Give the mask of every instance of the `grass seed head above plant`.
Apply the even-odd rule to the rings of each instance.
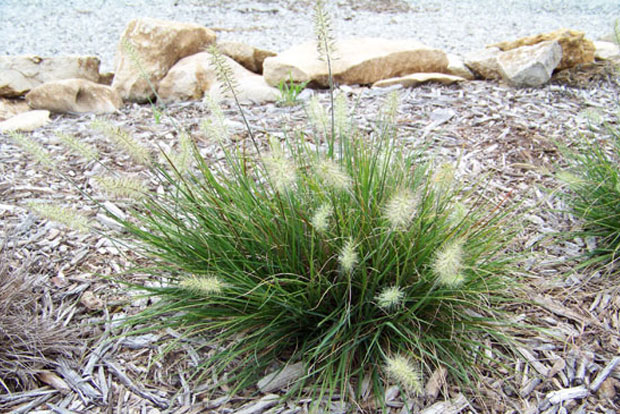
[[[334,134],[335,127],[325,127],[325,109],[318,100],[311,101],[309,111],[315,120],[316,134],[287,136],[282,142],[272,139],[268,149],[242,142],[230,147],[219,125],[223,118],[218,110],[206,124],[207,134],[222,145],[225,162],[210,165],[195,151],[198,170],[186,176],[158,170],[167,192],[147,198],[135,225],[125,221],[126,227],[156,264],[153,272],[172,281],[168,286],[147,288],[163,298],[136,320],[156,329],[159,315],[162,325],[185,329],[188,335],[208,334],[220,347],[199,367],[204,379],[226,374],[227,381],[239,388],[253,385],[273,364],[303,362],[307,373],[297,384],[325,394],[353,389],[360,396],[363,378],[368,378],[380,402],[385,385],[394,383],[416,395],[434,368],[445,367],[459,380],[466,381],[490,363],[486,349],[496,343],[507,344],[499,307],[508,301],[509,257],[502,254],[506,240],[504,216],[497,208],[477,204],[442,170],[439,180],[436,169],[423,161],[422,153],[400,145],[391,122],[397,111],[396,100],[390,96],[374,134],[358,134],[354,128]],[[317,26],[323,27],[321,51],[332,49],[327,18],[321,13]],[[348,113],[341,98],[341,114]],[[500,349],[494,349],[494,358],[500,358]]]

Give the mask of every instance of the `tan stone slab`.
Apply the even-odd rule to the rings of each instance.
[[[0,132],[15,131],[23,131],[25,132],[32,131],[50,122],[49,121],[50,112],[46,110],[34,110],[19,114],[11,118],[0,123]]]
[[[35,87],[46,82],[74,78],[86,79],[96,82],[99,78],[99,68],[100,62],[97,57],[89,56],[71,56],[41,57],[33,55],[22,55],[18,56],[0,56],[0,96],[11,97],[20,97]]]
[[[579,64],[588,63],[592,63],[594,60],[595,47],[592,41],[585,38],[585,33],[580,31],[565,29],[560,29],[553,32],[540,34],[511,41],[499,42],[488,47],[498,47],[501,51],[506,51],[525,46],[530,46],[547,41],[557,41],[562,48],[562,59],[558,65],[556,70],[560,70],[573,67]]]
[[[114,112],[120,108],[123,104],[122,100],[116,91],[108,86],[81,79],[69,79],[46,83],[31,90],[26,96],[26,100],[31,108],[36,109],[45,109],[53,112],[64,113],[72,112],[81,113],[89,112],[96,113],[109,113]]]
[[[466,81],[466,79],[462,77],[441,73],[415,73],[406,76],[382,80],[373,84],[373,87],[387,87],[400,84],[404,87],[415,87],[423,83],[432,82],[440,83],[446,85],[452,84],[457,82]]]
[[[216,36],[214,32],[202,26],[196,24],[162,20],[149,18],[143,18],[130,21],[121,37],[117,52],[112,86],[120,95],[122,99],[137,102],[145,102],[154,97],[154,93],[152,87],[157,88],[160,80],[164,78],[170,68],[182,58],[201,52],[209,45],[215,41]]]
[[[3,121],[12,117],[20,113],[26,112],[30,110],[30,108],[26,102],[21,99],[6,99],[0,98],[0,121]]]
[[[385,79],[421,72],[446,72],[449,60],[443,51],[429,47],[413,39],[388,40],[388,39],[355,37],[335,41],[332,59],[332,74],[336,83],[349,85],[356,84],[367,85]],[[319,54],[314,40],[293,47],[273,57],[265,59],[263,76],[270,85],[275,86],[282,80],[287,81],[290,77],[295,82],[309,82],[313,85],[324,87],[328,86],[328,71],[326,63]]]

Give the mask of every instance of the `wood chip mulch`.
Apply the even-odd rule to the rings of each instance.
[[[450,86],[430,85],[400,90],[401,104],[397,118],[400,139],[413,146],[428,142],[428,157],[456,163],[459,177],[466,181],[488,176],[485,192],[491,197],[520,201],[525,213],[525,230],[519,234],[518,249],[527,253],[522,269],[530,304],[513,308],[515,322],[533,323],[552,333],[539,336],[535,330],[523,341],[522,358],[503,376],[483,376],[475,393],[438,380],[422,399],[406,400],[393,387],[386,391],[387,413],[616,413],[620,411],[620,301],[618,280],[611,280],[601,273],[574,271],[574,258],[588,250],[591,240],[554,240],[553,233],[578,227],[578,220],[560,211],[565,207],[557,196],[560,184],[551,174],[562,162],[556,145],[569,145],[589,134],[605,143],[604,122],[619,128],[617,115],[620,99],[620,81],[613,67],[599,65],[562,74],[542,88],[518,89],[497,83],[474,81]],[[71,308],[64,314],[63,325],[80,329],[83,346],[73,359],[58,360],[39,375],[39,386],[28,391],[0,394],[0,411],[19,413],[264,413],[307,413],[312,402],[307,398],[276,406],[275,395],[249,390],[233,396],[213,378],[191,385],[187,369],[200,361],[196,342],[186,341],[173,352],[160,359],[160,350],[181,334],[172,330],[135,336],[124,336],[123,318],[144,309],[150,300],[127,292],[109,276],[140,282],[142,275],[122,273],[138,260],[129,249],[118,247],[107,236],[117,230],[95,204],[73,186],[77,186],[95,200],[124,211],[127,201],[104,195],[94,179],[105,171],[99,163],[88,163],[66,150],[54,133],[69,133],[98,148],[104,165],[145,179],[154,192],[158,190],[146,171],[90,127],[95,115],[54,115],[51,123],[28,135],[51,152],[63,175],[71,178],[74,184],[32,161],[7,135],[0,135],[0,235],[16,253],[12,260],[36,259],[44,288],[55,302]],[[155,152],[175,147],[179,135],[171,119],[189,132],[209,161],[218,162],[222,157],[215,144],[207,141],[199,126],[209,113],[201,102],[169,105],[166,116],[157,121],[149,105],[127,105],[116,114],[102,117],[123,128]],[[280,107],[270,104],[244,106],[251,124],[263,141],[267,135],[283,136],[282,130],[311,132],[303,106]],[[84,235],[31,214],[25,205],[31,201],[50,201],[72,206],[90,217],[97,229]],[[361,131],[370,131],[389,91],[343,86],[339,90],[358,106],[352,115]],[[241,139],[246,139],[240,117],[232,107],[226,112],[231,130]],[[336,399],[327,403],[325,412],[356,412],[356,408]],[[319,91],[320,99],[327,104],[327,92]]]

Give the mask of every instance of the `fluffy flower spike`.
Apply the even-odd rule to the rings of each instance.
[[[399,306],[402,302],[404,298],[405,294],[401,288],[397,286],[391,286],[383,289],[379,295],[375,298],[379,307],[383,309],[388,310],[393,309]]]
[[[41,203],[33,203],[29,203],[29,208],[38,215],[43,218],[61,223],[82,233],[87,233],[90,229],[90,225],[87,217],[72,209],[53,204]]]
[[[404,189],[395,193],[388,202],[385,209],[385,216],[393,229],[404,229],[409,225],[415,214],[418,203],[417,197],[408,189]]]
[[[342,248],[338,257],[339,262],[343,270],[347,273],[351,272],[353,270],[359,259],[357,251],[353,241],[349,239]]]
[[[311,224],[316,231],[320,233],[325,233],[329,228],[329,218],[333,212],[331,206],[327,203],[320,206],[315,212],[311,220]]]
[[[224,285],[217,277],[213,276],[199,276],[193,275],[185,279],[180,282],[180,286],[194,293],[206,296],[210,296],[214,294],[218,294],[222,292]]]
[[[401,355],[397,355],[393,357],[387,357],[386,361],[385,370],[389,378],[399,383],[407,391],[417,395],[422,394],[422,389],[421,376],[418,370],[413,365],[409,358]]]
[[[329,159],[325,159],[320,161],[316,167],[317,174],[324,183],[335,190],[344,191],[350,189],[352,181],[348,174],[343,170],[339,164]]]
[[[434,272],[436,275],[439,283],[443,286],[450,288],[456,288],[464,282],[464,277],[462,273],[463,267],[463,258],[464,254],[463,249],[464,241],[461,239],[456,239],[449,242],[435,255],[435,259],[432,265]]]

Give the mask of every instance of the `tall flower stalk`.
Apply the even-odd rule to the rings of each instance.
[[[317,41],[317,51],[319,58],[326,63],[328,71],[328,82],[330,93],[331,136],[330,141],[330,150],[333,151],[334,140],[336,136],[335,132],[336,124],[335,118],[334,89],[334,85],[332,69],[332,59],[335,54],[335,40],[332,27],[331,19],[325,8],[325,4],[323,0],[316,0],[314,8],[314,30]]]

